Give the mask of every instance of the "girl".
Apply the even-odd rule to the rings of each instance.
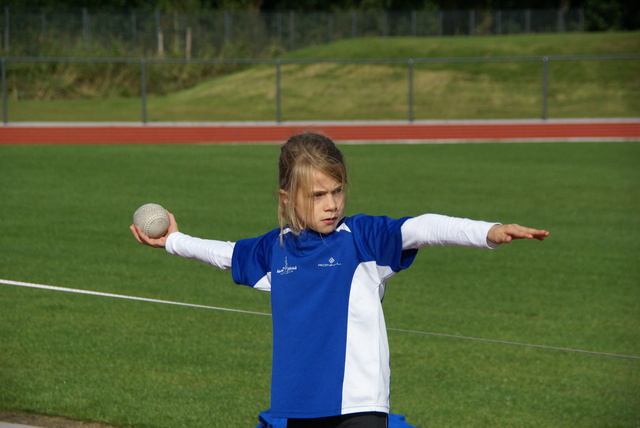
[[[282,147],[279,162],[279,195],[278,214],[280,227],[255,238],[241,240],[235,243],[199,239],[180,233],[173,214],[167,235],[153,240],[132,225],[131,230],[140,243],[156,247],[165,247],[168,253],[203,261],[221,269],[231,269],[234,282],[271,292],[273,338],[271,416],[288,418],[287,428],[304,427],[386,427],[389,410],[389,350],[381,302],[388,278],[411,265],[419,248],[435,245],[455,245],[495,248],[514,239],[543,239],[549,235],[547,231],[527,228],[515,224],[505,225],[427,214],[413,218],[394,219],[363,215],[343,217],[348,180],[343,156],[331,139],[313,132],[292,136]]]

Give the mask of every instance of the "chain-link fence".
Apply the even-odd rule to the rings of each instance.
[[[291,50],[348,38],[407,36],[420,37],[494,35],[580,31],[584,29],[584,13],[582,9],[558,10],[478,10],[433,12],[427,11],[387,12],[257,12],[210,10],[187,13],[152,10],[105,11],[85,8],[67,11],[18,9],[5,7],[0,24],[1,48],[5,55],[44,56],[59,55],[72,51],[78,56],[165,56],[187,58],[215,58],[227,53],[226,57],[234,56],[233,49],[240,49],[248,57],[262,56],[274,51]]]

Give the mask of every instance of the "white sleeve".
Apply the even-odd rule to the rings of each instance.
[[[441,246],[452,245],[485,248],[496,248],[500,246],[488,241],[487,236],[489,229],[497,223],[491,223],[447,216],[435,214],[425,214],[423,215],[409,219],[401,227],[403,245],[403,249],[417,249],[429,246]]]
[[[169,235],[167,239],[165,248],[167,252],[171,254],[204,262],[221,269],[226,270],[230,269],[235,242],[228,242],[212,240],[208,240],[192,237],[179,232],[176,232]]]

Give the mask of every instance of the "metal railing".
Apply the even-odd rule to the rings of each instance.
[[[275,70],[275,115],[274,120],[282,123],[282,78],[281,67],[286,64],[387,64],[406,65],[407,87],[407,121],[413,122],[415,118],[414,111],[414,68],[419,64],[460,63],[536,62],[540,64],[540,87],[541,101],[539,118],[548,119],[549,63],[559,61],[640,59],[640,54],[618,54],[614,55],[545,56],[511,57],[479,58],[417,58],[395,59],[196,59],[192,60],[176,59],[156,59],[106,58],[50,58],[28,57],[4,57],[0,58],[1,66],[1,84],[2,120],[5,126],[8,122],[7,65],[12,62],[77,62],[90,63],[94,62],[111,63],[128,63],[139,64],[140,82],[141,120],[143,124],[147,124],[147,99],[148,87],[146,67],[151,64],[272,64]]]

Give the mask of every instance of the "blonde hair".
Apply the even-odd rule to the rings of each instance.
[[[278,216],[281,233],[287,227],[296,234],[308,227],[296,212],[295,201],[298,191],[309,193],[313,192],[313,175],[315,171],[323,173],[341,183],[344,190],[346,190],[347,182],[347,172],[344,157],[333,141],[327,137],[316,133],[307,132],[290,137],[286,143],[282,145],[279,161],[279,189],[281,194],[278,207]],[[310,198],[307,207],[297,207],[310,213],[313,208],[313,202]],[[287,196],[284,198],[282,192]]]

